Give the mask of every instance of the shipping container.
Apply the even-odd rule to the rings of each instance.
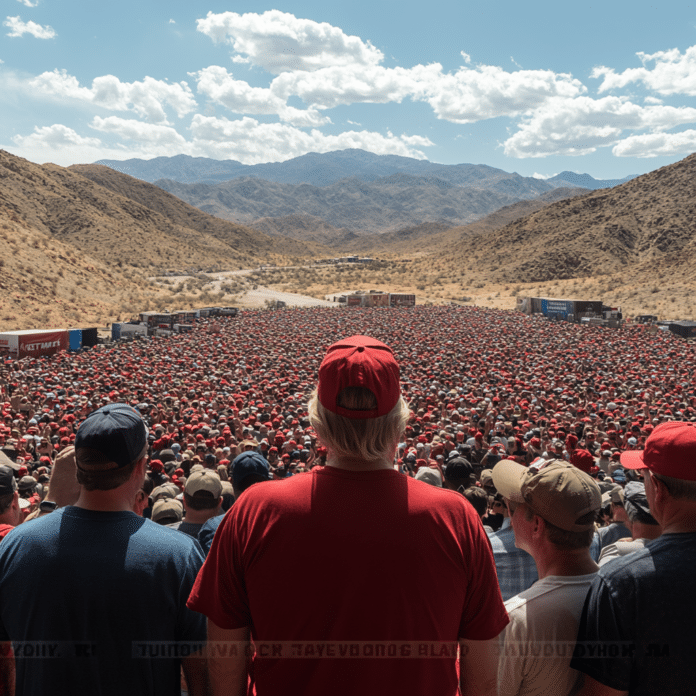
[[[190,310],[178,310],[171,313],[172,317],[173,323],[180,324],[191,324],[195,319],[195,312]]]
[[[92,347],[98,344],[98,329],[95,327],[88,328],[82,328],[82,347]]]
[[[69,346],[70,350],[77,351],[82,348],[82,329],[69,329]]]
[[[416,298],[415,294],[397,294],[389,293],[389,306],[394,307],[414,307],[416,304]]]
[[[692,338],[696,337],[696,322],[692,321],[677,321],[669,323],[669,330],[676,335],[680,336],[682,338]]]
[[[131,338],[135,336],[148,336],[148,327],[147,325],[135,322],[129,322],[120,324],[120,338]]]
[[[139,314],[140,322],[150,327],[156,327],[160,326],[171,327],[174,322],[174,316],[169,313],[143,312]]]
[[[69,338],[68,331],[55,329],[39,330],[22,330],[0,333],[0,354],[8,354],[14,357],[23,357],[51,355],[63,350],[67,350],[69,346]]]

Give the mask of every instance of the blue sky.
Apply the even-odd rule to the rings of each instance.
[[[527,175],[551,176],[563,170],[586,172],[599,179],[644,173],[681,159],[696,150],[696,4],[675,2],[659,5],[639,0],[579,3],[439,0],[411,4],[392,0],[354,0],[350,3],[302,2],[205,2],[121,0],[118,4],[87,0],[3,0],[0,38],[0,147],[35,162],[65,165],[98,160],[185,154],[254,163],[285,160],[302,154],[358,147],[380,154],[399,154],[444,163],[482,163]]]

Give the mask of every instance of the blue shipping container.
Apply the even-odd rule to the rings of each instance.
[[[77,351],[82,348],[82,329],[69,329],[68,333],[69,335],[69,349]]]
[[[542,314],[550,318],[559,317],[563,319],[567,319],[568,314],[574,314],[574,301],[568,300],[542,299],[541,304],[542,310]]]
[[[121,323],[112,323],[111,332],[112,340],[119,340],[121,335]]]

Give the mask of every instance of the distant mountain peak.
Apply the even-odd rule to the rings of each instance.
[[[586,173],[580,174],[570,171],[564,171],[544,181],[554,186],[576,186],[592,190],[607,188],[611,188],[615,186],[620,185],[637,177],[639,175],[630,175],[622,179],[599,180]]]

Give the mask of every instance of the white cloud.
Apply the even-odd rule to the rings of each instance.
[[[148,123],[131,119],[125,119],[113,116],[103,118],[95,116],[90,126],[98,131],[117,135],[121,139],[130,140],[147,144],[149,150],[161,146],[172,147],[176,148],[176,152],[182,152],[187,146],[186,140],[174,128],[165,125]]]
[[[168,23],[171,24],[176,24],[176,21],[175,20],[170,18]]]
[[[599,93],[624,87],[632,82],[641,82],[648,88],[662,95],[679,94],[696,96],[696,46],[690,46],[683,54],[676,48],[651,54],[640,52],[636,54],[643,64],[643,68],[631,68],[617,74],[612,68],[602,66],[594,69],[590,75],[594,78],[604,78],[599,88]],[[655,63],[653,68],[648,67],[649,63]]]
[[[221,104],[231,111],[240,114],[276,114],[280,116],[281,120],[299,126],[314,127],[331,122],[328,118],[320,115],[316,109],[303,110],[287,106],[286,99],[281,98],[275,94],[268,88],[251,87],[247,82],[235,79],[225,68],[218,66],[210,66],[200,71],[192,74],[197,81],[199,93],[206,95],[211,101]]]
[[[461,51],[460,54],[465,62],[465,63],[469,64],[471,63],[471,59],[470,55],[463,51]]]
[[[72,129],[61,124],[56,124],[47,127],[35,128],[33,133],[27,136],[16,136],[12,139],[15,144],[1,146],[12,153],[38,163],[52,162],[62,166],[78,163],[88,163],[103,159],[115,159],[136,158],[149,159],[156,156],[171,155],[174,146],[179,153],[194,154],[186,150],[191,146],[181,147],[172,144],[165,134],[141,131],[135,125],[131,126],[130,134],[143,140],[132,140],[126,143],[109,144],[97,138],[81,136]],[[119,129],[115,123],[104,124],[103,132],[108,136],[110,132],[115,138],[121,134],[128,135],[128,127]],[[154,124],[141,124],[146,127]]]
[[[51,126],[41,127],[35,127],[33,133],[27,136],[14,136],[12,140],[18,145],[29,148],[34,148],[47,147],[53,149],[61,149],[66,147],[85,146],[98,147],[101,143],[100,139],[80,136],[77,132],[70,128],[61,124],[55,124]]]
[[[532,177],[538,179],[542,180],[546,180],[556,176],[557,173],[547,174],[542,174],[536,172],[532,174]]]
[[[19,0],[17,1],[23,4],[27,7],[31,8],[35,7],[39,4],[37,0],[36,2],[32,2],[32,0]]]
[[[325,68],[314,72],[285,73],[275,78],[270,85],[271,92],[286,100],[291,96],[298,96],[308,104],[322,109],[333,108],[342,104],[365,103],[399,103],[405,98],[424,94],[427,87],[434,80],[438,80],[441,74],[441,66],[437,64],[426,66],[418,65],[412,68],[385,68],[381,66],[367,66],[363,68],[337,66]]]
[[[47,39],[54,38],[56,34],[55,30],[49,26],[42,26],[32,21],[25,22],[18,16],[13,17],[8,16],[2,24],[11,30],[6,34],[11,37],[20,37],[25,34],[29,34],[39,39]]]
[[[107,109],[125,111],[131,110],[153,122],[166,122],[165,103],[173,108],[180,118],[196,108],[196,102],[189,86],[184,82],[172,84],[146,76],[142,82],[124,83],[111,74],[94,78],[91,88],[80,86],[78,80],[64,71],[55,70],[43,73],[29,82],[30,86],[48,95],[62,99],[66,98],[84,101]]]
[[[584,93],[586,89],[581,82],[566,74],[557,74],[549,70],[522,70],[508,73],[498,66],[481,65],[473,69],[463,67],[453,74],[443,74],[439,65],[439,74],[426,81],[424,99],[432,106],[438,118],[461,124],[502,116],[512,116],[537,109],[547,101],[558,97],[571,98]]]
[[[262,14],[248,13],[241,15],[233,12],[215,13],[209,12],[206,18],[197,20],[197,29],[217,42],[227,41],[234,49],[236,62],[249,62],[259,66],[273,74],[278,74],[289,71],[312,71],[327,67],[352,65],[361,66],[375,65],[383,60],[383,53],[369,43],[363,42],[358,36],[348,36],[338,27],[305,19],[300,19],[291,14],[271,9]]]
[[[696,120],[696,109],[686,107],[648,106],[643,107],[618,97],[606,97],[596,100],[585,96],[572,99],[555,98],[523,120],[519,130],[504,143],[504,151],[507,156],[518,157],[544,157],[550,155],[581,155],[593,152],[598,148],[617,144],[624,130],[650,129],[656,131],[664,130]]]
[[[322,152],[350,148],[361,148],[379,154],[393,154],[421,158],[426,157],[419,148],[433,145],[429,139],[419,136],[396,136],[390,133],[386,135],[367,131],[352,131],[330,136],[315,129],[307,132],[286,124],[265,124],[248,117],[233,121],[223,118],[205,117],[197,113],[193,118],[191,128],[194,147],[199,155],[220,158],[232,158],[247,164],[271,161],[281,161],[310,152]]]
[[[545,100],[555,97],[575,97],[585,92],[586,88],[577,80],[566,74],[556,74],[551,71],[525,71],[507,72],[496,66],[463,67],[454,73],[444,73],[441,64],[434,63],[427,65],[417,65],[411,68],[373,66],[357,69],[353,67],[335,66],[312,72],[282,73],[271,82],[270,91],[285,100],[294,95],[321,109],[333,108],[342,104],[400,102],[407,97],[429,103],[439,118],[461,124],[502,116],[512,116],[538,108]]]
[[[643,100],[645,104],[655,105],[659,105],[664,103],[663,100],[655,97],[650,96],[646,96]]]
[[[676,156],[689,154],[696,150],[696,130],[691,129],[676,133],[654,133],[630,136],[617,144],[612,150],[613,155],[623,157],[637,157],[644,158],[662,156]]]

